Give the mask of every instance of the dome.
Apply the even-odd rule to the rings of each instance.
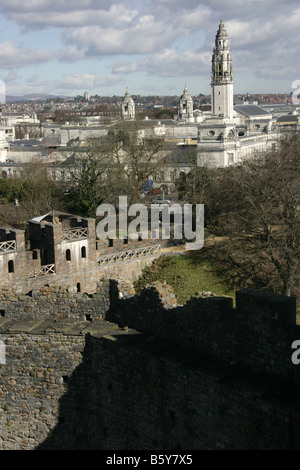
[[[125,95],[123,99],[123,104],[124,102],[129,103],[134,103],[134,101],[132,97],[130,95],[128,91],[128,90],[127,88]]]
[[[217,38],[228,38],[228,35],[226,30],[222,19],[221,20],[219,26],[219,28],[217,34]]]
[[[180,99],[183,100],[192,100],[192,98],[189,92],[188,91],[187,87],[185,86],[183,94],[182,94]]]

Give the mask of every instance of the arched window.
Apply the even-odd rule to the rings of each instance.
[[[86,258],[86,248],[87,247],[83,246],[81,248],[81,256],[82,258]]]
[[[76,289],[77,287],[77,292],[81,292],[81,287],[80,283],[77,283]]]
[[[71,253],[70,249],[67,249],[66,252],[66,261],[71,261]]]
[[[8,272],[10,273],[14,273],[14,262],[13,260],[9,260],[8,263]]]

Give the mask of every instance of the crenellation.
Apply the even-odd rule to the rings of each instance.
[[[11,286],[19,293],[25,293],[49,283],[63,286],[74,292],[85,292],[91,294],[97,291],[97,282],[112,275],[125,272],[129,278],[134,279],[140,275],[143,268],[159,256],[159,250],[152,252],[143,252],[143,247],[155,245],[150,239],[145,246],[144,242],[116,240],[114,248],[110,248],[108,240],[96,240],[96,234],[95,219],[80,217],[55,211],[53,211],[43,216],[32,219],[28,222],[28,240],[25,247],[25,231],[21,230],[1,229],[0,234],[0,269],[1,275],[0,286]],[[134,261],[130,256],[105,266],[98,261],[102,254],[117,253],[124,248],[129,251],[138,248],[142,248],[140,253],[135,252]]]
[[[243,314],[247,316],[252,316],[254,322],[259,322],[268,324],[270,322],[272,323],[277,322],[282,325],[296,325],[296,300],[295,298],[261,291],[253,289],[245,289],[237,292],[236,297],[237,309]]]

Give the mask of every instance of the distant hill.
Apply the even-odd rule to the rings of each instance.
[[[43,93],[32,93],[34,94],[29,94],[21,96],[15,96],[7,95],[6,98],[6,102],[28,101],[33,101],[44,100],[54,98],[52,99],[59,98],[66,98],[66,96],[60,96]]]

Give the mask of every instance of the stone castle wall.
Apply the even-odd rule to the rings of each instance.
[[[184,306],[179,306],[170,286],[157,283],[137,296],[123,284],[112,280],[103,282],[94,295],[72,294],[46,286],[31,296],[12,299],[0,321],[0,340],[6,345],[6,364],[0,365],[0,449],[106,449],[111,450],[154,449],[300,449],[299,371],[291,361],[291,343],[300,336],[300,327],[295,324],[295,305],[292,299],[254,291],[237,291],[236,309],[229,298],[195,296]]]
[[[144,290],[140,296],[132,296],[125,300],[120,300],[117,295],[113,295],[113,303],[106,317],[110,321],[133,328],[148,334],[155,332],[157,336],[170,340],[176,339],[186,346],[196,347],[218,355],[226,360],[253,366],[257,369],[279,374],[286,377],[293,376],[295,369],[291,361],[291,345],[294,338],[300,337],[300,326],[296,324],[296,303],[294,298],[287,297],[254,290],[243,290],[236,292],[236,308],[233,308],[233,301],[232,297],[200,296],[195,295],[184,305],[178,305],[171,287],[166,284],[157,283]],[[113,288],[118,292],[118,284],[116,280]],[[300,377],[296,376],[297,382]]]
[[[93,320],[105,317],[106,313],[109,308],[110,304],[109,292],[110,288],[110,280],[104,279],[98,282],[95,294],[85,294],[69,292],[66,288],[49,285],[34,289],[27,294],[19,294],[9,289],[2,289],[0,292],[0,314],[2,318],[16,320],[24,319],[55,318],[71,318],[81,320],[86,319]]]

